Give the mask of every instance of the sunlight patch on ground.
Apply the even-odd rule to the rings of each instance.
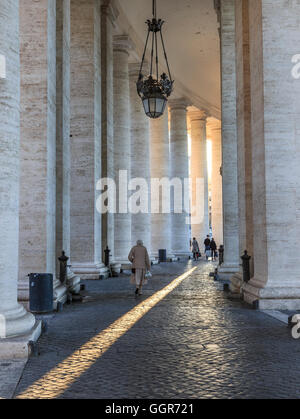
[[[121,337],[127,332],[146,314],[156,305],[193,273],[197,268],[195,267],[184,274],[176,278],[167,286],[139,304],[117,320],[108,327],[82,346],[54,368],[16,397],[22,399],[51,399],[59,397],[65,391],[86,371]]]

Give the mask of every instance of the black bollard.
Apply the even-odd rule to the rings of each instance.
[[[110,255],[111,251],[110,250],[107,245],[105,251],[104,249],[105,259],[105,266],[108,267],[109,267],[110,261]]]
[[[222,245],[220,245],[219,252],[219,266],[221,266],[224,262],[224,246]]]
[[[60,274],[59,278],[61,283],[63,284],[66,282],[67,276],[67,267],[68,267],[67,263],[69,259],[70,258],[66,256],[64,251],[62,251],[62,254],[58,259],[60,263]]]
[[[250,271],[250,264],[251,256],[249,256],[247,251],[246,249],[243,256],[241,256],[242,261],[243,273],[243,281],[247,283],[248,282],[249,282],[251,278]]]

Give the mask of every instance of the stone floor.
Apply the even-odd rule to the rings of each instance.
[[[14,396],[16,397],[98,333],[138,304],[168,284],[177,276],[194,266],[198,266],[197,270],[139,320],[131,329],[120,338],[61,394],[59,398],[124,398],[139,399],[166,398],[170,399],[191,398],[300,398],[300,341],[292,339],[290,330],[284,324],[265,314],[251,309],[239,301],[229,299],[223,291],[223,283],[214,281],[208,274],[215,269],[211,263],[201,262],[197,264],[189,262],[154,266],[154,275],[141,297],[135,298],[132,287],[125,276],[98,282],[86,281],[87,297],[84,302],[68,306],[49,321],[49,330],[40,338],[40,356],[30,358],[26,366]],[[47,390],[47,381],[38,391],[37,397]]]

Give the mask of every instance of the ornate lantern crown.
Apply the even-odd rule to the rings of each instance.
[[[146,115],[152,118],[158,118],[163,115],[168,99],[167,99],[172,93],[174,81],[172,80],[168,61],[163,37],[162,32],[162,28],[164,21],[160,19],[157,19],[156,12],[156,0],[153,0],[153,16],[152,21],[148,19],[146,23],[148,26],[148,32],[144,51],[137,84],[137,91],[142,100]],[[158,48],[158,34],[159,34],[169,74],[163,73],[159,79]],[[152,44],[150,66],[150,74],[147,78],[142,74],[148,44],[151,33],[152,33]],[[153,75],[154,67],[154,48],[156,53],[155,65],[156,75],[156,79]]]

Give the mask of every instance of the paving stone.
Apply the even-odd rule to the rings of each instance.
[[[85,398],[99,399],[104,398],[114,399],[123,398],[144,399],[167,398],[171,399],[228,398],[300,398],[300,349],[299,342],[292,339],[289,329],[275,319],[252,309],[238,300],[231,301],[223,291],[223,283],[213,281],[208,275],[215,267],[210,263],[200,262],[197,270],[154,307],[120,338],[59,397],[68,399]],[[191,262],[159,265],[153,268],[154,275],[145,289],[142,297],[136,298],[126,275],[102,281],[85,281],[87,298],[84,303],[67,306],[63,312],[57,314],[49,322],[49,330],[40,338],[40,357],[29,359],[17,390],[18,395],[89,340],[137,305],[168,284],[176,277],[196,265]],[[47,390],[47,382],[44,388],[40,388],[37,397]],[[66,376],[74,372],[70,367],[66,372]]]

